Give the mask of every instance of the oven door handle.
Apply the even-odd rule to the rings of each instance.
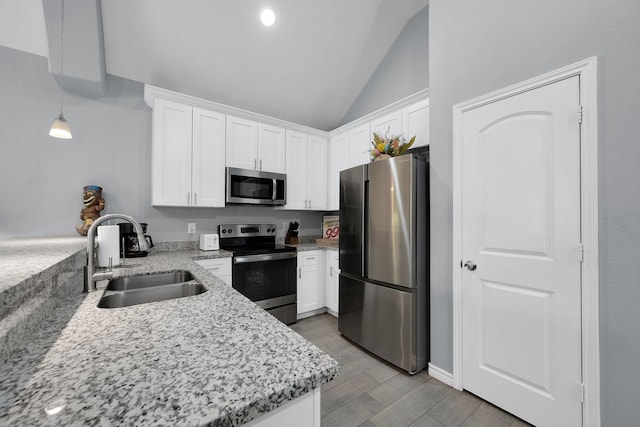
[[[255,255],[237,256],[233,258],[234,265],[235,264],[252,263],[257,262],[272,261],[290,259],[298,257],[296,252],[284,252],[282,253],[265,254]]]

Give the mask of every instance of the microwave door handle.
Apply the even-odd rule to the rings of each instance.
[[[275,178],[273,178],[272,181],[273,185],[272,196],[272,200],[276,201],[277,191],[277,182]]]

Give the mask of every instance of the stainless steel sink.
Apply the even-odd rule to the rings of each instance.
[[[188,271],[184,270],[178,270],[169,272],[119,278],[110,280],[106,288],[107,291],[125,291],[151,287],[162,285],[187,282],[194,279],[193,275]]]
[[[207,288],[195,280],[190,272],[182,270],[172,272],[113,279],[109,282],[98,304],[98,308],[115,308],[179,298],[198,295],[206,292]]]

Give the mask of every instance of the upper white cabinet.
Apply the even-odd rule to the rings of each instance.
[[[371,159],[371,149],[373,148],[371,144],[372,136],[369,123],[365,123],[350,130],[349,135],[349,167],[355,166],[368,163]]]
[[[286,163],[287,185],[287,202],[283,209],[302,210],[325,210],[327,197],[327,139],[295,131],[286,130]]]
[[[283,128],[264,124],[234,116],[227,116],[226,123],[226,165],[232,167],[281,173],[285,173],[285,133]]]
[[[376,133],[382,137],[389,136],[389,137],[403,134],[402,123],[402,111],[397,110],[383,116],[376,118],[371,121],[371,137],[373,140],[373,133]],[[406,134],[405,137],[410,138]]]
[[[328,156],[327,198],[327,210],[331,211],[335,211],[339,209],[339,181],[340,171],[347,169],[349,166],[349,132],[343,132],[343,133],[332,136],[329,142]]]
[[[402,109],[402,132],[405,136],[408,139],[415,135],[416,139],[412,147],[417,147],[429,145],[429,99],[424,99]]]
[[[286,157],[285,152],[285,129],[283,128],[261,123],[258,123],[258,170],[280,173],[285,173],[286,169],[285,161]]]
[[[225,115],[223,114],[155,97],[153,106],[152,153],[152,206],[180,206],[225,207],[224,193],[225,177],[223,155],[225,148]]]

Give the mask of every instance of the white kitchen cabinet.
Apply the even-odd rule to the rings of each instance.
[[[285,132],[283,128],[273,126],[234,116],[227,116],[226,123],[226,166],[245,169],[258,170],[280,173],[285,173]]]
[[[377,133],[380,137],[390,137],[402,134],[403,131],[402,126],[402,110],[397,110],[390,113],[372,120],[370,124],[371,128],[371,139],[373,139],[373,133]]]
[[[286,163],[287,185],[287,202],[283,209],[296,210],[326,210],[327,150],[327,139],[295,131],[286,130]]]
[[[297,259],[298,268],[297,291],[297,310],[298,318],[306,317],[305,314],[310,315],[315,314],[315,310],[323,309],[325,307],[324,284],[324,252],[320,250],[299,252]]]
[[[225,207],[224,197],[225,185],[223,154],[225,149],[225,118],[223,114],[159,98],[155,98],[153,106],[152,151],[152,206],[178,206]]]
[[[339,254],[337,250],[327,250],[325,253],[325,304],[329,313],[338,318],[339,308]]]
[[[331,211],[337,211],[339,208],[339,181],[340,171],[347,169],[349,166],[348,152],[349,142],[349,134],[346,132],[332,136],[329,142],[329,146],[327,160],[327,206],[326,210]]]
[[[370,152],[373,147],[371,143],[372,139],[372,135],[370,131],[370,123],[366,123],[350,130],[349,135],[349,167],[365,164],[370,162],[371,158]]]
[[[415,135],[416,139],[411,148],[429,145],[429,135],[430,119],[429,99],[424,99],[402,109],[402,133],[408,140]]]
[[[285,173],[285,129],[280,127],[258,123],[258,170],[280,173]]]
[[[194,261],[199,265],[206,269],[215,276],[222,280],[226,284],[232,286],[232,269],[231,258],[217,258],[215,259],[207,259]]]

